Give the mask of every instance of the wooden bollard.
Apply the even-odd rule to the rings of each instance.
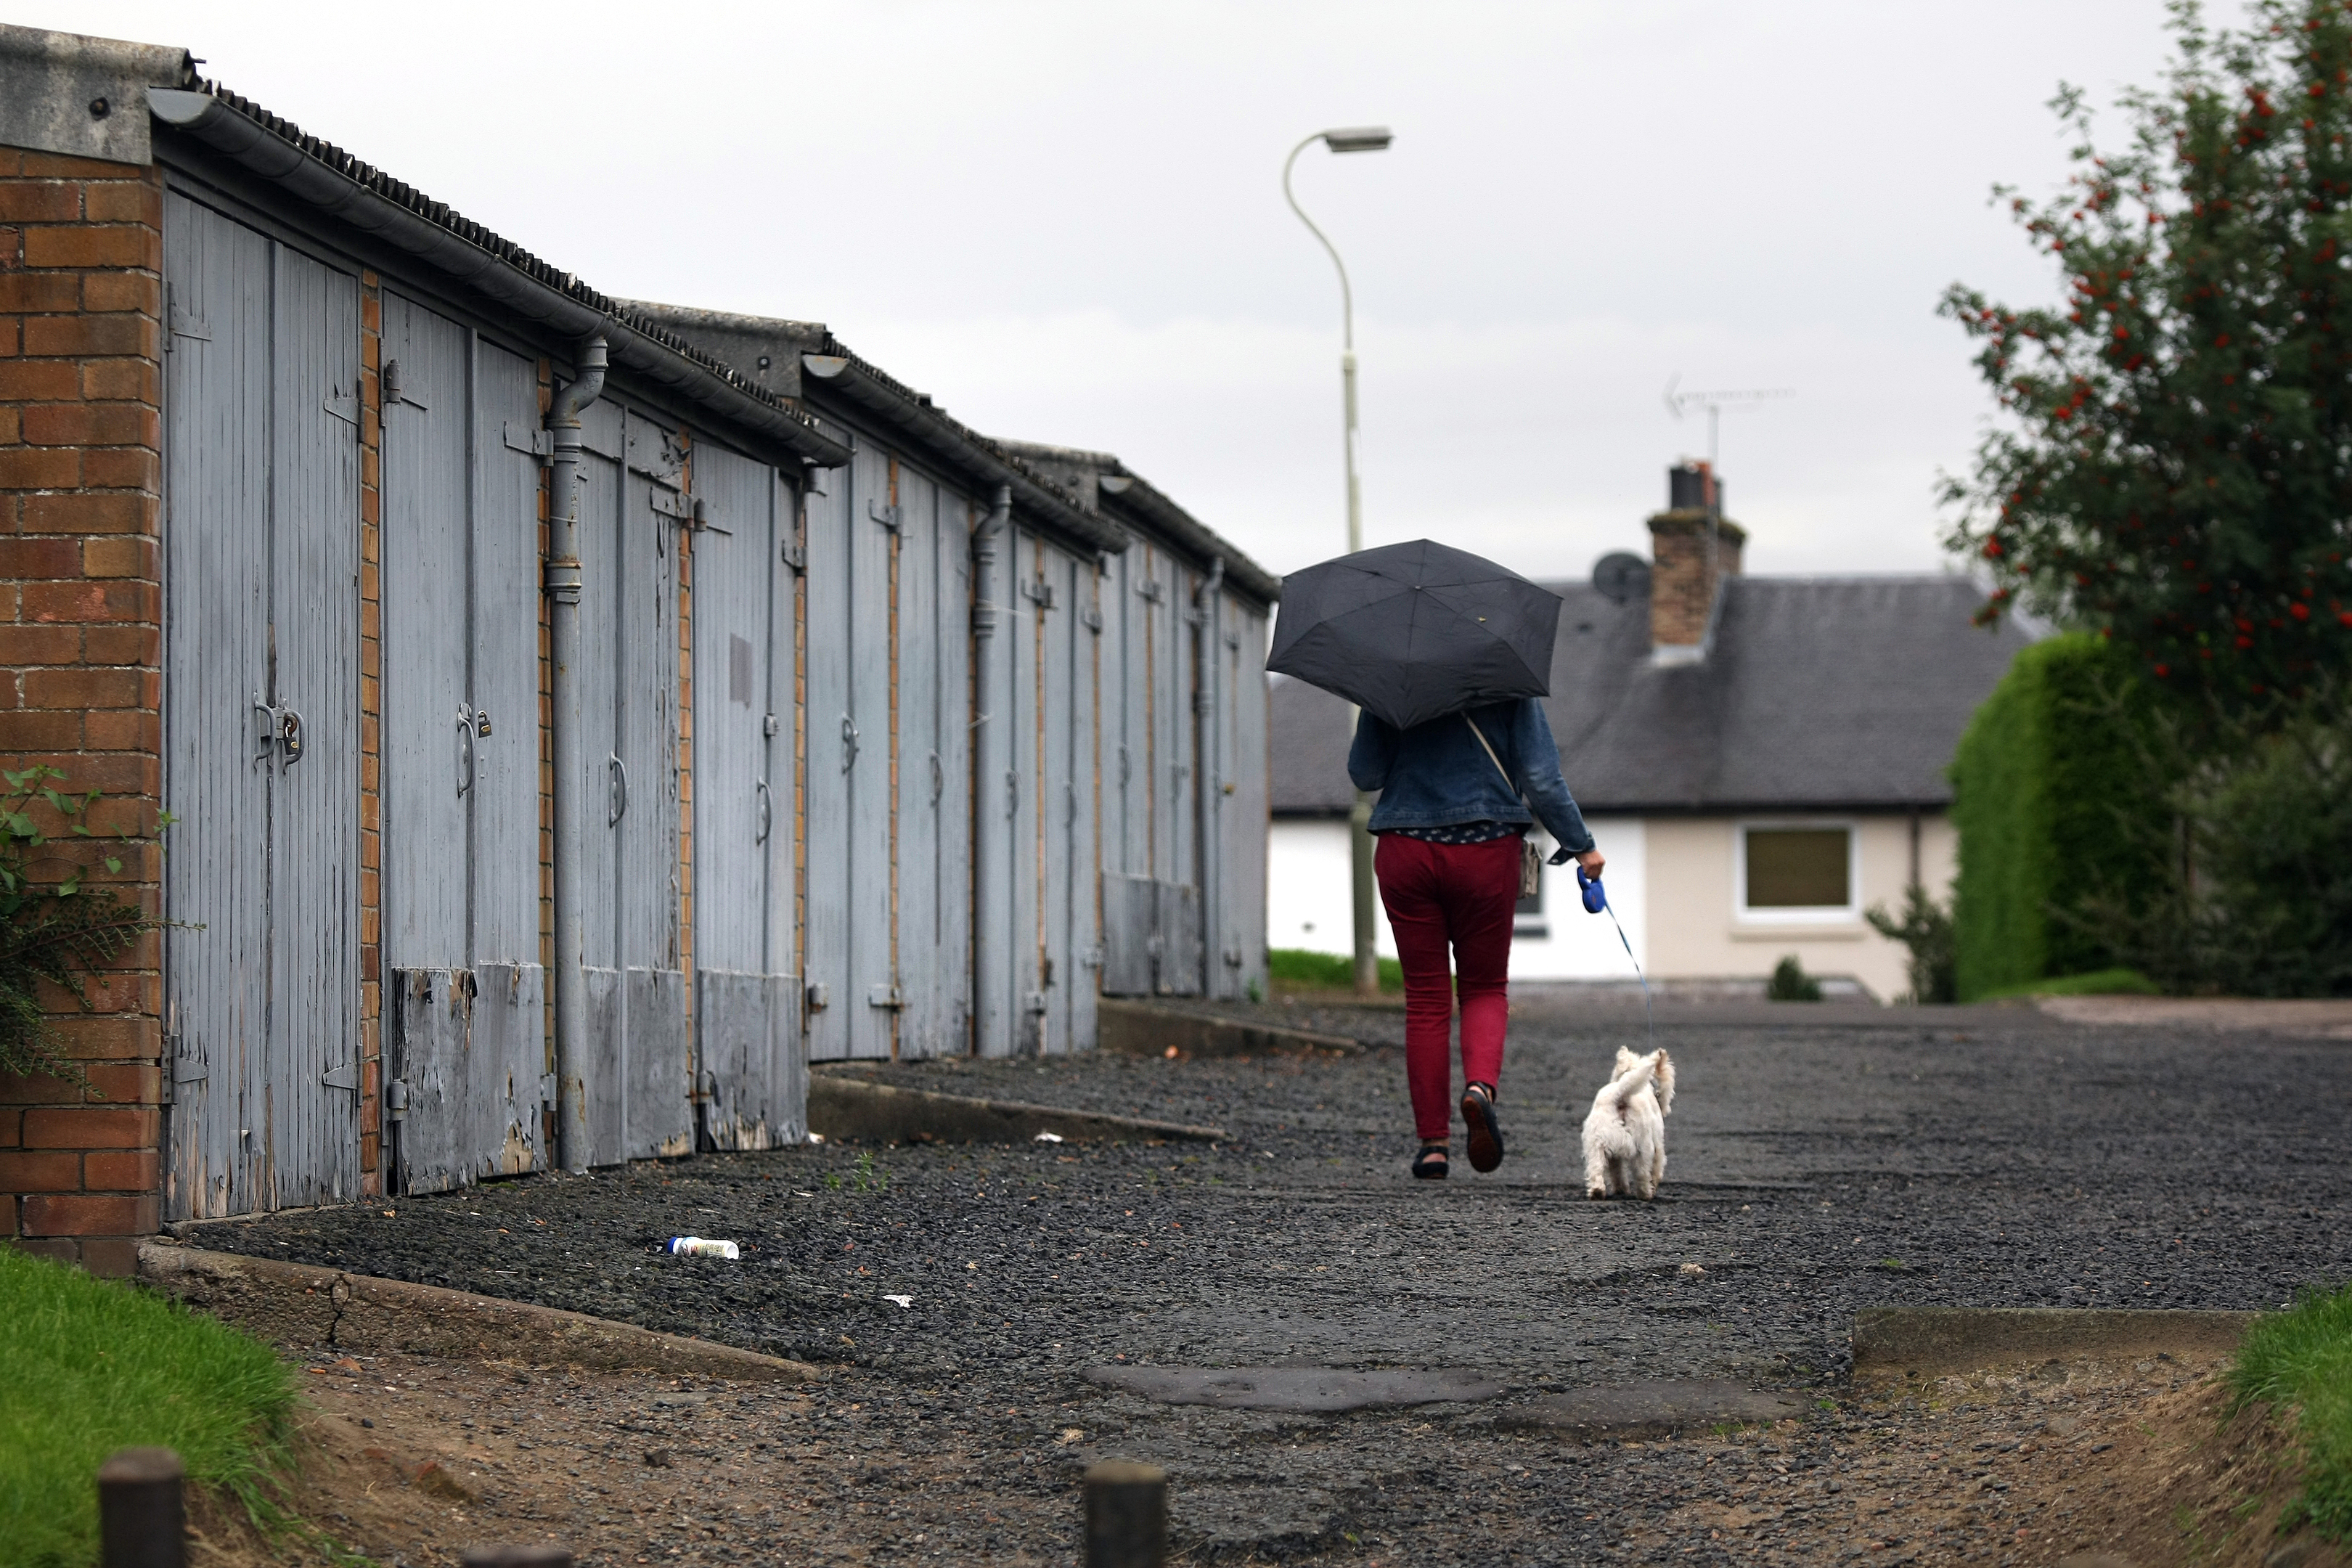
[[[98,1473],[102,1568],[184,1568],[185,1560],[184,1466],[178,1453],[168,1447],[143,1447],[120,1449],[104,1461]]]
[[[461,1553],[462,1568],[572,1568],[573,1555],[568,1548],[550,1544],[546,1545],[491,1545],[468,1548]]]
[[[1165,1472],[1157,1467],[1124,1460],[1107,1460],[1091,1465],[1085,1473],[1086,1515],[1085,1568],[1162,1568],[1167,1553],[1167,1484]]]

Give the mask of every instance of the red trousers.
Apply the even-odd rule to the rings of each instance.
[[[1507,973],[1519,883],[1522,840],[1516,835],[1473,845],[1441,845],[1392,834],[1381,834],[1375,851],[1375,873],[1395,940],[1405,987],[1407,1074],[1418,1136],[1425,1142],[1443,1142],[1449,1136],[1453,1112],[1451,1023],[1456,994],[1461,1013],[1461,1053],[1465,1080],[1497,1084],[1507,1021]]]

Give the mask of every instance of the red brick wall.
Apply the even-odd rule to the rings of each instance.
[[[66,771],[68,790],[103,789],[107,796],[92,826],[153,835],[161,787],[159,515],[162,317],[160,175],[152,169],[0,148],[0,761],[12,769],[39,762]],[[161,1131],[160,938],[146,938],[92,996],[97,1011],[87,1016],[58,994],[57,1037],[91,1079],[87,1091],[66,1079],[0,1078],[0,1232],[18,1246],[113,1273],[131,1268],[132,1238],[157,1229]],[[160,855],[151,842],[124,853],[120,890],[160,913]]]

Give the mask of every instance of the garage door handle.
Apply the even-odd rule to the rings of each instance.
[[[766,781],[761,780],[755,784],[759,826],[755,837],[755,843],[763,843],[770,835],[772,824],[772,793]]]
[[[475,769],[474,744],[474,715],[468,706],[461,704],[457,711],[456,723],[458,738],[457,763],[457,793],[461,796],[467,793],[474,780]]]
[[[625,765],[615,752],[608,756],[609,788],[608,827],[617,825],[628,809],[629,799],[628,779]]]
[[[845,750],[842,771],[846,773],[854,767],[859,752],[859,731],[849,715],[844,714],[841,722],[841,733]]]
[[[935,808],[940,803],[944,794],[944,770],[940,755],[935,750],[929,753],[929,759],[931,779],[930,803]]]

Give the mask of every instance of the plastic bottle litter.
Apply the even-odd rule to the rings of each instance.
[[[1035,1134],[1033,1141],[1043,1142],[1059,1143],[1066,1141],[1062,1136],[1050,1131],[1041,1131]]]
[[[735,1241],[695,1237],[677,1237],[669,1239],[666,1245],[666,1251],[676,1256],[719,1258],[729,1259],[740,1259],[740,1247]]]

